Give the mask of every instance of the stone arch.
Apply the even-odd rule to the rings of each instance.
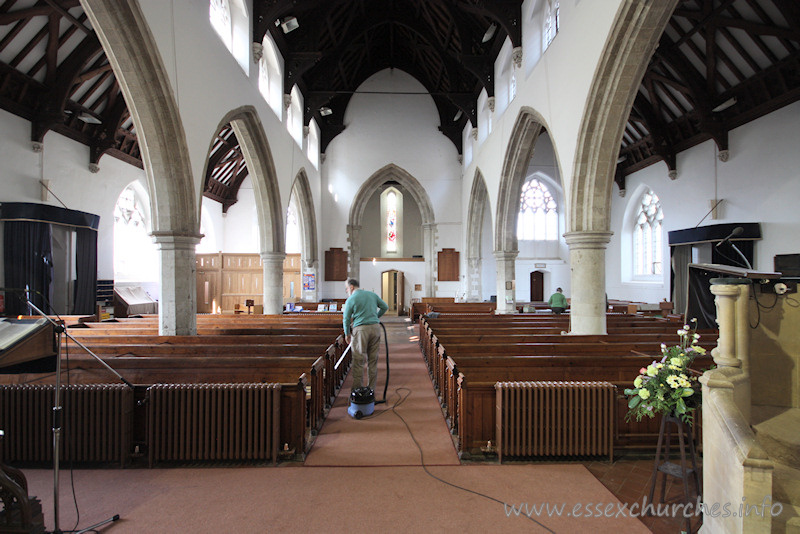
[[[316,280],[319,266],[318,251],[318,240],[316,218],[312,193],[306,172],[302,167],[294,180],[291,192],[295,197],[298,210],[303,240],[301,253],[302,261],[302,274],[313,274]],[[317,301],[317,290],[303,290],[303,301]]]
[[[112,0],[83,0],[82,5],[101,43],[118,82],[136,129],[147,182],[151,195],[153,237],[160,249],[161,273],[161,300],[159,308],[159,334],[164,335],[191,335],[196,333],[195,247],[199,240],[199,204],[196,197],[187,141],[174,93],[154,38],[137,3]]]
[[[485,213],[489,200],[488,190],[481,172],[478,168],[475,173],[471,190],[467,215],[467,241],[466,245],[467,253],[467,276],[468,282],[467,297],[469,301],[480,301],[482,297],[482,274],[481,270],[482,264],[482,255],[481,251],[483,238],[482,232]]]
[[[615,166],[626,121],[649,61],[678,1],[650,2],[642,0],[625,0],[619,8],[595,73],[589,92],[579,131],[569,196],[568,232],[564,235],[570,250],[570,258],[572,294],[570,319],[572,332],[578,334],[606,334],[605,285],[605,270],[596,267],[605,264],[605,251],[611,237],[610,226],[611,195]]]
[[[620,6],[591,86],[579,132],[570,194],[571,206],[568,228],[570,232],[608,231],[611,193],[616,162],[626,122],[649,61],[679,0],[652,2],[640,0],[626,0]]]
[[[544,120],[539,114],[530,108],[522,107],[514,125],[507,149],[501,173],[497,209],[495,231],[495,252],[518,252],[517,234],[516,230],[520,199],[520,191],[527,174],[528,166],[533,155],[536,142],[544,127]]]
[[[350,244],[349,263],[349,277],[359,278],[360,272],[360,231],[365,210],[369,200],[382,184],[389,180],[397,181],[410,193],[419,207],[422,220],[423,232],[423,249],[426,262],[426,281],[423,290],[425,296],[432,296],[434,284],[433,265],[435,258],[434,251],[436,228],[434,212],[429,196],[418,180],[405,170],[394,164],[388,164],[374,173],[371,177],[364,182],[355,197],[350,210],[348,228],[348,240]]]
[[[264,130],[255,108],[251,106],[244,106],[228,112],[220,122],[216,130],[218,132],[229,122],[240,146],[247,165],[249,175],[253,184],[259,230],[259,245],[261,253],[285,253],[284,217],[275,165]],[[214,136],[209,147],[209,154],[213,143]]]

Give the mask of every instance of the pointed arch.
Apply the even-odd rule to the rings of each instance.
[[[230,123],[245,159],[254,190],[259,228],[260,253],[285,253],[284,213],[282,207],[276,169],[263,126],[254,107],[244,106],[228,113],[219,124],[217,132],[226,124]]]
[[[419,207],[422,221],[423,239],[423,253],[425,258],[426,274],[423,290],[424,296],[432,296],[434,285],[434,271],[433,264],[435,259],[434,248],[436,229],[434,212],[429,196],[418,180],[405,170],[395,164],[388,164],[374,173],[371,177],[364,182],[355,197],[351,206],[349,217],[348,231],[350,247],[349,256],[349,276],[359,279],[360,273],[361,241],[360,234],[362,222],[368,201],[385,181],[393,180],[401,184],[412,197]]]
[[[480,169],[476,169],[470,194],[467,216],[467,234],[466,238],[468,287],[467,291],[468,301],[480,301],[482,296],[482,251],[484,219],[486,215],[486,207],[491,212],[488,190]]]
[[[650,59],[679,0],[666,0],[662,2],[649,2],[641,0],[625,0],[620,7],[592,83],[578,136],[570,197],[569,232],[607,232],[610,225],[610,203],[615,168],[625,124]]]
[[[518,251],[517,232],[517,222],[520,200],[520,191],[527,174],[527,170],[534,151],[536,141],[544,127],[544,120],[539,114],[530,108],[522,107],[514,125],[507,149],[501,173],[497,205],[495,232],[495,251],[512,252]]]
[[[302,256],[303,260],[308,266],[315,265],[318,261],[317,229],[315,212],[312,193],[306,172],[302,167],[294,180],[291,193],[296,199],[296,204],[298,208],[301,228],[303,238],[302,251]]]
[[[199,239],[199,210],[195,195],[187,142],[174,94],[153,36],[137,3],[112,0],[83,0],[82,5],[100,40],[122,91],[136,129],[151,200],[154,234],[173,234]]]

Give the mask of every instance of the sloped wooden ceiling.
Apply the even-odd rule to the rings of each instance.
[[[466,123],[477,124],[477,97],[482,89],[494,96],[493,64],[507,36],[515,47],[521,44],[521,0],[253,0],[253,41],[260,42],[269,31],[285,61],[284,94],[297,84],[306,99],[305,125],[314,117],[320,126],[322,150],[343,128],[344,109],[360,83],[384,68],[399,68],[416,77],[436,101],[442,132],[461,150],[461,133]],[[800,3],[796,0],[685,0],[679,4],[649,65],[635,101],[621,143],[615,182],[624,189],[626,175],[663,160],[669,169],[675,169],[677,153],[712,138],[722,152],[727,149],[728,131],[800,99]],[[114,74],[78,0],[0,0],[0,108],[31,121],[31,141],[39,144],[50,129],[90,146],[90,164],[96,165],[105,153],[142,167],[135,130]],[[227,126],[219,134],[210,155],[204,194],[223,203],[225,211],[234,201],[247,171],[234,135]],[[300,27],[286,34],[280,25],[289,17],[296,17]],[[322,107],[331,108],[331,115],[320,115]],[[496,28],[490,38],[483,40],[492,25]]]

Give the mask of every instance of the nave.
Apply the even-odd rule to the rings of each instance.
[[[587,529],[600,532],[671,532],[666,520],[622,518],[566,517],[576,504],[612,504],[615,515],[621,500],[591,473],[597,474],[618,493],[626,479],[639,481],[652,462],[617,460],[613,465],[600,461],[591,463],[483,464],[460,465],[417,344],[416,329],[404,318],[384,318],[390,345],[390,380],[387,405],[377,405],[374,416],[357,421],[346,414],[350,383],[346,381],[304,463],[282,463],[277,467],[227,466],[138,469],[82,469],[74,471],[74,486],[80,508],[80,527],[93,524],[119,513],[120,521],[104,529],[109,532],[268,532],[298,531],[331,532],[344,530],[476,532],[499,528],[509,532],[572,532]],[[53,526],[52,469],[27,469],[30,494],[41,498],[47,527]],[[59,523],[64,531],[76,524],[68,466],[62,464]],[[561,517],[535,517],[539,525],[504,508],[503,504],[565,506]],[[382,397],[384,375],[384,351],[382,346],[377,397]],[[409,428],[421,446],[422,455],[411,437]]]

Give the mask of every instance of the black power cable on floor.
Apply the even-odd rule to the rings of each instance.
[[[402,421],[416,446],[419,451],[421,464],[423,469],[427,475],[440,482],[454,488],[476,495],[505,506],[507,503],[490,496],[474,490],[457,485],[441,478],[432,473],[427,467],[424,460],[424,454],[421,446],[409,425],[405,419],[396,409],[411,395],[412,391],[409,388],[401,387],[394,389],[398,396],[398,401],[391,407],[391,411]],[[527,518],[540,526],[550,533],[555,534],[555,532],[529,515],[523,514]],[[400,391],[408,391],[405,396],[400,395]],[[383,413],[389,410],[384,410]]]

